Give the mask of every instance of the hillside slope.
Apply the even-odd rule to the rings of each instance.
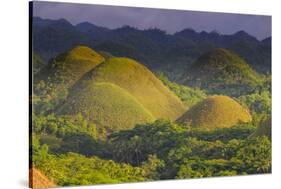
[[[254,86],[258,83],[259,79],[259,75],[240,57],[235,53],[225,49],[220,48],[214,49],[206,53],[199,57],[195,63],[190,67],[184,75],[183,79],[183,83],[190,85],[194,87],[199,87],[207,90],[212,93],[221,93],[233,96],[240,95],[246,92],[253,90]]]
[[[91,49],[85,46],[78,46],[68,51],[59,55],[53,59],[52,59],[50,63],[42,69],[39,73],[34,76],[35,90],[38,88],[37,85],[44,83],[42,88],[44,92],[48,95],[58,95],[58,93],[64,93],[78,80],[86,73],[105,60],[103,57]],[[37,92],[42,92],[40,91],[34,91]]]
[[[97,129],[102,132],[104,128],[108,133],[119,130],[133,128],[137,124],[139,124],[153,121],[154,119],[150,112],[145,109],[133,96],[123,89],[116,85],[110,83],[100,82],[96,83],[89,81],[87,82],[83,82],[83,86],[80,86],[74,89],[71,93],[65,104],[60,107],[57,113],[64,115],[74,115],[80,113],[82,113],[84,117],[93,122],[97,125]]]
[[[234,100],[229,97],[225,96],[212,96],[200,102],[194,106],[190,109],[177,120],[178,123],[183,124],[191,125],[192,127],[209,128],[207,129],[220,128],[227,128],[233,126],[238,123],[243,122],[247,122],[251,121],[251,115],[238,103]]]
[[[174,120],[180,116],[185,110],[185,108],[180,99],[171,91],[150,71],[146,67],[135,61],[131,59],[127,58],[111,58],[106,61],[98,66],[89,73],[87,77],[83,78],[86,80],[92,80],[96,82],[107,82],[112,83],[126,90],[140,102],[147,110],[151,112],[156,119],[161,118],[168,118]]]

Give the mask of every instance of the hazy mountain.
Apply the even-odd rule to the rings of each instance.
[[[214,48],[227,48],[237,53],[258,71],[264,73],[271,72],[271,41],[267,39],[260,41],[242,30],[232,35],[222,35],[215,31],[211,32],[197,32],[191,29],[185,29],[172,35],[166,33],[166,32],[156,28],[144,30],[140,30],[129,26],[113,29],[97,26],[88,22],[84,22],[76,25],[72,25],[67,21],[63,19],[57,20],[43,19],[36,17],[33,18],[34,36],[34,47],[36,51],[42,55],[45,60],[57,54],[70,49],[77,45],[82,44],[89,46],[98,50],[106,51],[115,56],[125,56],[136,59],[138,61],[142,62],[151,69],[164,71],[171,75],[171,79],[176,79],[181,74],[181,70],[188,67],[196,59],[202,54]]]

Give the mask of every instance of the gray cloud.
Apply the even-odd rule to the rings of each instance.
[[[155,9],[114,6],[92,5],[85,4],[65,3],[43,2],[36,2],[35,0],[33,10],[34,16],[39,16],[43,18],[57,19],[64,18],[74,24],[87,21],[100,26],[104,26],[110,28],[116,28],[124,25],[128,25],[142,29],[152,28],[156,27],[166,31],[169,33],[173,33],[181,30],[185,28],[192,28],[197,31],[209,31],[216,30],[224,34],[231,34],[241,30],[243,30],[260,39],[271,36],[271,17],[269,16],[219,13],[188,11],[175,10]]]

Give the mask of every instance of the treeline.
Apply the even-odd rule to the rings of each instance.
[[[34,116],[33,128],[34,130],[32,152],[33,163],[49,177],[53,179],[60,185],[70,185],[93,184],[131,182],[150,180],[205,177],[248,174],[271,173],[271,141],[266,137],[249,138],[248,136],[255,131],[256,127],[251,124],[238,125],[231,128],[216,129],[211,131],[202,129],[197,129],[175,124],[166,120],[158,120],[150,124],[137,125],[134,129],[121,131],[113,133],[105,140],[98,139],[94,134],[87,134],[84,129],[78,130],[79,127],[86,128],[86,121],[79,115],[80,121],[69,121],[65,118],[57,117],[53,116],[49,117],[38,117]],[[57,130],[47,128],[55,128],[51,123],[56,121],[57,125]],[[63,136],[61,133],[61,128],[67,128]],[[61,121],[65,124],[60,125]]]

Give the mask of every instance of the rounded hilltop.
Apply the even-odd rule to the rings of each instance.
[[[229,50],[221,48],[216,48],[200,56],[183,76],[183,83],[194,87],[198,87],[203,88],[215,93],[221,93],[226,90],[231,96],[234,93],[246,91],[252,89],[251,85],[256,84],[259,79],[259,75],[237,54]],[[234,90],[232,92],[228,91],[230,88]]]
[[[120,87],[125,90],[137,99],[156,119],[161,118],[168,118],[174,120],[180,116],[185,110],[184,106],[180,99],[161,82],[152,72],[143,65],[131,59],[122,57],[114,57],[108,59],[103,63],[98,66],[94,69],[88,74],[88,80],[92,80],[94,82],[108,82],[116,85]]]
[[[67,115],[75,115],[81,112],[83,116],[97,125],[97,129],[100,130],[105,129],[109,133],[115,131],[132,128],[137,124],[143,123],[150,122],[154,121],[154,118],[149,111],[147,111],[143,105],[138,102],[134,97],[125,90],[116,85],[111,83],[99,82],[98,83],[92,82],[88,82],[81,88],[77,88],[68,98],[58,111],[58,114]]]
[[[78,46],[66,52],[61,54],[50,60],[49,64],[42,69],[39,73],[35,75],[34,80],[35,80],[35,84],[43,80],[51,91],[55,92],[56,90],[67,89],[73,85],[77,81],[86,73],[105,60],[100,54],[99,54],[93,50],[85,46]]]
[[[193,127],[213,129],[214,128],[228,128],[233,126],[238,123],[243,122],[251,122],[251,116],[246,109],[245,109],[237,102],[231,98],[227,96],[215,95],[217,96],[211,96],[195,105],[189,110],[180,117],[177,121],[178,123],[183,124],[191,125]]]
[[[236,80],[243,79],[255,79],[256,75],[255,71],[238,55],[235,53],[229,50],[221,48],[216,48],[200,56],[191,68],[190,72],[195,76],[198,74],[203,74],[199,76],[208,79],[206,78],[213,79],[217,79],[221,78],[223,79],[232,78]]]

